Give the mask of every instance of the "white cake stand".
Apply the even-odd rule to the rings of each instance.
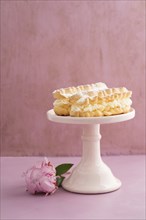
[[[49,110],[47,113],[48,120],[60,123],[77,124],[83,124],[83,133],[82,137],[83,147],[83,151],[81,160],[78,165],[74,168],[72,172],[69,176],[65,178],[62,185],[64,189],[72,192],[81,193],[93,194],[98,193],[105,193],[117,190],[121,187],[121,181],[115,177],[112,173],[110,169],[102,160],[100,152],[100,141],[101,137],[100,132],[100,124],[103,124],[120,122],[132,119],[135,115],[135,110],[131,109],[129,113],[118,115],[113,116],[95,117],[81,117],[59,116],[56,115],[53,110]]]

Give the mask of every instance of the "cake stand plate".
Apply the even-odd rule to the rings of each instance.
[[[83,132],[82,139],[83,149],[81,161],[79,163],[73,170],[71,174],[67,177],[63,181],[62,185],[64,189],[72,192],[88,194],[105,193],[117,190],[121,187],[121,181],[114,176],[111,170],[103,161],[101,157],[100,148],[100,141],[101,137],[100,132],[100,124],[104,124],[120,122],[132,119],[135,115],[135,111],[132,107],[129,113],[111,116],[97,117],[78,117],[62,116],[58,116],[55,114],[53,109],[47,112],[47,116],[50,121],[61,123],[74,124],[83,124]]]

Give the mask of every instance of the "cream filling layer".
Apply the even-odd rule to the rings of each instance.
[[[118,107],[125,108],[127,106],[131,106],[132,104],[132,100],[129,98],[124,98],[126,99],[116,100],[115,100],[111,102],[103,102],[102,104],[98,104],[90,105],[90,104],[87,106],[72,105],[71,107],[71,111],[76,112],[82,111],[87,112],[87,111],[91,112],[95,110],[99,110],[104,111],[105,108],[109,106],[109,107],[113,108]]]
[[[58,99],[54,101],[53,106],[59,106],[57,107],[64,105],[68,105],[69,103],[69,101],[65,99]]]

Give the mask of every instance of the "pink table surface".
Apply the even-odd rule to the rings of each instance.
[[[2,157],[1,160],[1,219],[13,219],[17,220],[26,219],[42,220],[47,219],[97,219],[110,219],[131,220],[135,219],[140,220],[146,218],[145,211],[145,156],[113,156],[103,157],[103,159],[112,170],[115,176],[119,178],[122,182],[122,188],[112,193],[103,194],[87,195],[72,193],[66,191],[61,188],[51,196],[35,196],[28,194],[25,190],[24,178],[21,176],[24,171],[36,162],[43,158],[37,157]],[[66,162],[71,162],[75,164],[79,162],[80,158],[76,157],[51,157],[50,160],[55,165]]]

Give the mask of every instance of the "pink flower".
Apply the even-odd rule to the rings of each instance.
[[[58,187],[57,188],[56,177],[56,170],[54,166],[49,162],[47,158],[44,158],[44,161],[37,163],[36,165],[29,169],[24,173],[27,190],[32,194],[33,194],[41,192],[46,193],[46,195],[54,193]]]

